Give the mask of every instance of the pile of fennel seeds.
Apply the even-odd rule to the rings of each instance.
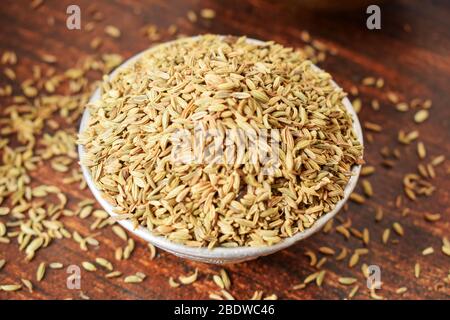
[[[260,45],[249,43],[246,38],[230,38],[208,35],[192,39],[183,39],[147,52],[134,64],[122,70],[112,79],[104,78],[100,100],[88,105],[90,117],[87,127],[79,136],[78,143],[84,146],[86,153],[80,162],[88,167],[97,187],[118,213],[156,234],[189,246],[228,247],[272,245],[312,226],[320,216],[332,210],[342,198],[354,164],[361,162],[363,148],[352,127],[352,119],[342,103],[345,93],[333,85],[329,74],[315,68],[301,53],[271,42]],[[258,132],[262,129],[279,130],[281,138],[279,166],[274,175],[264,175],[259,167],[248,162],[237,166],[172,163],[170,138],[176,129],[192,130],[199,121],[208,129],[250,128]]]

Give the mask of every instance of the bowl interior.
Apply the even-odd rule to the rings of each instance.
[[[128,220],[118,220],[118,223],[135,235],[149,242],[162,249],[170,252],[181,257],[187,258],[204,262],[213,263],[239,262],[267,255],[288,247],[298,241],[308,237],[322,228],[324,224],[337,214],[347,200],[356,185],[359,175],[361,167],[359,164],[352,167],[352,175],[347,185],[344,190],[344,197],[338,202],[333,210],[323,215],[309,228],[301,232],[296,233],[294,236],[287,238],[272,246],[228,248],[224,247],[217,247],[212,249],[191,247],[173,242],[161,236],[154,235],[148,230],[141,226],[134,228],[133,223]],[[88,168],[80,164],[84,176],[91,191],[97,200],[109,215],[113,217],[119,217],[113,211],[114,207],[102,197],[100,192],[95,185]],[[353,108],[348,98],[344,98],[343,103],[346,109],[351,115],[353,119],[353,127],[359,140],[363,143],[363,138],[361,126],[358,117]],[[132,64],[144,54],[149,51],[154,50],[159,46],[168,45],[175,41],[171,41],[148,49],[130,58],[112,72],[109,77],[114,77],[123,68]],[[89,112],[86,108],[82,117],[79,131],[82,132],[87,127],[89,118]],[[100,99],[100,89],[98,88],[91,97],[90,103]],[[85,154],[84,146],[78,144],[78,150],[80,158]],[[257,44],[263,43],[261,40],[249,39],[247,41]],[[198,37],[192,37],[193,40]],[[185,38],[180,41],[186,41]],[[336,83],[332,83],[338,87]]]

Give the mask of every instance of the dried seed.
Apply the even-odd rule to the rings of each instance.
[[[384,298],[376,293],[374,289],[373,288],[370,292],[370,296],[372,299],[379,300],[383,300]]]
[[[223,289],[221,291],[222,295],[226,298],[224,299],[231,300],[235,300],[235,298],[227,291]]]
[[[442,251],[445,255],[450,256],[450,246],[444,246],[446,245],[442,246]]]
[[[357,248],[359,249],[355,249],[355,253],[359,255],[365,255],[369,253],[369,250],[366,248]]]
[[[433,247],[428,247],[426,248],[422,251],[422,255],[429,255],[434,253],[434,251]]]
[[[5,224],[3,224],[0,220],[0,237],[6,236],[5,235],[7,232],[7,228],[6,228]]]
[[[14,71],[10,68],[5,68],[3,72],[4,72],[5,76],[11,80],[15,81],[14,80],[16,79],[16,75]]]
[[[376,82],[376,87],[378,88],[382,88],[384,85],[384,79],[382,78],[378,78]]]
[[[21,279],[21,280],[23,284],[29,291],[31,294],[33,291],[33,286],[31,281],[26,279]]]
[[[56,62],[57,62],[57,58],[55,56],[48,54],[42,54],[41,57],[42,61],[46,62],[47,63],[52,64]]]
[[[428,99],[424,101],[422,107],[425,109],[430,109],[432,106],[432,101],[429,99]]]
[[[327,255],[333,255],[335,254],[335,250],[331,248],[327,247],[320,247],[319,249],[319,253],[320,252]]]
[[[399,100],[398,95],[393,92],[388,92],[387,95],[388,100],[394,104],[397,104]]]
[[[420,276],[421,268],[419,263],[416,263],[414,267],[414,274],[416,278],[419,278]]]
[[[119,247],[115,249],[115,259],[119,261],[122,260],[123,253],[123,249],[120,247]]]
[[[128,239],[128,237],[126,233],[120,226],[116,225],[112,227],[112,231],[120,238],[125,241],[129,240]]]
[[[326,272],[326,270],[321,270],[323,271],[320,271],[316,279],[316,282],[317,286],[321,287],[322,284],[324,280]]]
[[[302,40],[302,41],[306,42],[310,42],[311,40],[311,36],[308,31],[304,30],[302,32],[301,30],[300,36]]]
[[[90,47],[95,50],[99,48],[100,47],[102,43],[102,39],[98,37],[96,37],[92,39],[90,43]]]
[[[342,248],[341,252],[337,255],[339,256],[336,256],[336,260],[339,261],[345,259],[348,253],[348,250],[346,248]]]
[[[381,163],[384,167],[389,168],[393,168],[395,166],[395,162],[390,160],[383,160]]]
[[[225,288],[225,289],[229,290],[231,286],[231,282],[229,277],[225,269],[221,269],[220,271],[220,275]]]
[[[91,264],[93,263],[87,261],[83,261],[82,263],[82,267],[86,270],[90,272],[95,272],[97,269],[94,264]]]
[[[175,281],[171,276],[169,279],[169,283],[170,287],[175,288],[179,287],[181,285]]]
[[[315,266],[317,262],[317,257],[313,251],[312,251],[309,250],[305,252],[305,255],[309,257],[310,261],[310,266]]]
[[[381,132],[382,130],[382,129],[381,125],[376,124],[371,122],[366,122],[368,121],[364,122],[364,127],[368,130],[376,132]]]
[[[301,284],[294,285],[292,289],[295,290],[301,290],[305,288],[306,288],[306,284],[304,283],[299,283]]]
[[[79,217],[82,219],[84,219],[90,216],[92,212],[93,208],[92,206],[88,206],[84,207],[80,210]]]
[[[44,0],[32,0],[30,4],[30,7],[34,10],[38,9],[38,7],[40,7],[44,2]]]
[[[36,274],[36,278],[39,283],[44,277],[46,272],[46,265],[43,261],[42,263],[40,263],[37,269]]]
[[[213,280],[217,286],[218,286],[222,289],[226,288],[225,287],[223,281],[221,277],[217,275],[213,275]]]
[[[414,116],[414,121],[417,123],[421,123],[425,121],[428,118],[429,114],[427,110],[423,109],[421,110],[419,110]]]
[[[346,226],[341,225],[336,227],[336,231],[343,235],[347,240],[350,236],[350,233],[347,228],[344,227]]]
[[[355,296],[359,289],[359,285],[357,285],[353,287],[348,296],[348,298],[353,298]]]
[[[86,295],[86,294],[81,291],[79,294],[81,299],[86,300],[90,300],[90,297]]]
[[[123,274],[119,271],[113,271],[111,272],[106,274],[105,277],[108,278],[114,278],[119,277]]]
[[[136,272],[136,274],[134,274],[144,280],[147,276],[145,276],[147,275],[141,272]]]
[[[358,263],[359,259],[359,255],[355,253],[355,254],[352,255],[349,261],[349,267],[351,268],[353,267]]]
[[[216,14],[214,10],[213,9],[205,8],[200,11],[200,13],[201,17],[205,19],[211,19],[215,18]]]
[[[131,238],[129,238],[127,242],[127,246],[125,248],[123,252],[123,257],[124,259],[128,259],[131,255],[134,250],[135,246],[134,240]]]
[[[381,207],[377,207],[375,217],[375,221],[379,222],[380,221],[383,219],[383,214],[384,216],[383,209]]]
[[[61,269],[63,268],[63,264],[58,262],[53,262],[49,264],[49,267],[52,269]]]
[[[362,105],[361,99],[357,98],[352,101],[352,105],[356,113],[359,113],[361,111]]]
[[[363,166],[360,173],[363,176],[365,176],[373,174],[375,171],[375,167],[371,166]]]
[[[353,85],[353,86],[350,87],[350,92],[353,96],[357,96],[359,93],[358,87]]]
[[[153,260],[156,256],[156,250],[155,246],[151,245],[153,244],[148,243],[148,248],[150,252],[150,260]]]
[[[404,191],[407,196],[410,200],[415,201],[417,200],[417,198],[414,191],[411,189],[405,186],[404,189]]]
[[[445,160],[445,156],[443,155],[442,155],[435,157],[431,162],[431,163],[433,166],[437,166],[444,162]],[[1,211],[1,207],[0,210]],[[0,214],[1,216],[1,213]]]
[[[370,240],[369,230],[366,228],[364,228],[363,231],[363,241],[365,245],[368,245]]]
[[[382,240],[383,244],[387,244],[389,240],[390,233],[390,229],[385,229],[383,232],[382,236]]]
[[[105,27],[105,33],[110,36],[114,38],[116,38],[120,37],[121,33],[121,32],[117,27],[110,25],[109,25]]]
[[[361,195],[357,193],[354,192],[350,194],[349,199],[356,203],[361,204],[365,203],[365,198]]]
[[[96,263],[101,266],[105,268],[110,271],[114,270],[113,269],[113,266],[111,262],[110,262],[106,259],[105,258],[97,257],[95,260]]]
[[[367,179],[363,179],[365,180],[362,180],[362,185],[364,192],[366,196],[371,197],[373,196],[373,189],[371,184]]]
[[[441,215],[438,213],[433,214],[431,213],[425,213],[424,216],[425,220],[429,221],[430,222],[435,222],[441,219]]]
[[[426,156],[426,150],[424,145],[423,142],[418,142],[417,147],[417,152],[420,159],[424,159]]]
[[[378,100],[375,99],[371,101],[371,105],[373,110],[377,111],[380,110],[380,105]]]
[[[399,235],[402,236],[404,235],[404,231],[402,226],[397,222],[394,222],[392,226],[393,226],[394,231]]]
[[[401,112],[407,112],[409,109],[409,105],[407,103],[403,102],[396,104],[396,110],[400,111]]]
[[[326,263],[327,259],[326,257],[322,257],[318,262],[316,265],[316,268],[321,269],[319,268],[323,268],[321,267]]]
[[[178,278],[181,283],[185,285],[191,284],[197,280],[198,272],[197,268],[194,273],[190,275],[184,276],[179,276]]]
[[[187,13],[187,17],[190,22],[195,23],[197,20],[197,14],[193,11],[188,11]]]
[[[375,84],[376,83],[376,79],[373,77],[367,77],[363,78],[363,79],[361,83],[366,86],[371,86]]]
[[[309,275],[305,278],[304,283],[305,284],[307,284],[313,281],[315,281],[319,274],[319,272],[315,272],[315,273]]]
[[[127,283],[140,283],[144,280],[142,278],[136,275],[132,275],[125,277],[124,282]]]
[[[355,228],[351,228],[349,229],[351,233],[354,237],[355,237],[359,239],[363,239],[363,235],[362,232],[361,232]]]
[[[39,238],[36,238],[26,247],[25,252],[30,261],[34,255],[35,251],[37,251],[44,243],[44,239],[41,237],[37,237]]]
[[[445,237],[443,237],[442,242],[443,242],[443,246],[446,247],[450,247],[450,241]]]
[[[365,278],[369,278],[370,274],[369,269],[367,264],[363,263],[361,267],[361,270]]]
[[[329,233],[331,230],[333,226],[333,221],[335,220],[331,219],[325,224],[325,225],[323,229],[324,234],[325,233]]]
[[[4,291],[16,291],[21,289],[22,287],[22,285],[12,284],[7,284],[5,285],[0,285],[0,289]]]
[[[435,178],[436,176],[434,168],[432,165],[429,164],[426,166],[428,174],[430,178]]]
[[[354,284],[357,280],[356,278],[346,277],[340,277],[338,280],[340,284],[346,285],[350,285]]]
[[[224,300],[223,297],[218,294],[212,293],[210,293],[209,296],[210,299],[215,300]]]
[[[407,288],[405,287],[401,287],[397,289],[396,292],[398,294],[402,294],[406,292],[407,290]]]

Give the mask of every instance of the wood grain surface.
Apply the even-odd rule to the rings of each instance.
[[[94,36],[102,38],[101,53],[118,53],[127,58],[158,42],[172,39],[179,35],[194,35],[206,33],[242,35],[264,40],[273,40],[292,47],[304,47],[302,32],[306,30],[316,39],[333,50],[319,65],[332,74],[338,84],[348,91],[354,86],[358,87],[362,106],[359,116],[362,122],[368,121],[382,125],[382,133],[371,132],[372,143],[366,138],[365,162],[376,167],[376,173],[366,178],[372,183],[375,193],[364,205],[349,203],[347,210],[342,211],[333,226],[349,220],[356,230],[368,229],[370,233],[369,251],[354,268],[348,268],[349,255],[344,261],[336,261],[335,257],[329,255],[322,269],[327,271],[322,287],[312,283],[302,290],[292,290],[294,286],[318,269],[309,264],[305,251],[311,250],[322,256],[317,250],[324,245],[339,251],[344,247],[350,250],[365,247],[361,240],[353,236],[347,239],[335,231],[328,233],[321,232],[279,253],[250,262],[225,266],[232,281],[231,293],[238,299],[250,298],[257,289],[267,295],[275,294],[281,299],[345,299],[353,287],[339,284],[338,277],[356,277],[360,287],[355,299],[370,299],[361,264],[381,266],[382,289],[376,294],[388,299],[448,299],[450,295],[449,275],[450,258],[441,251],[443,236],[450,237],[450,105],[450,3],[446,1],[386,1],[381,5],[382,30],[367,30],[365,8],[335,13],[305,9],[296,1],[264,1],[252,0],[218,1],[173,0],[131,1],[48,0],[33,10],[28,1],[2,1],[0,9],[0,54],[6,50],[17,52],[19,62],[15,70],[22,81],[31,75],[33,65],[42,63],[38,55],[45,53],[59,57],[54,67],[61,72],[71,67],[81,57],[96,53],[89,45]],[[97,255],[112,260],[115,267],[126,275],[140,271],[148,276],[142,284],[125,284],[122,278],[106,280],[104,271],[90,272],[82,271],[81,292],[93,299],[208,299],[209,293],[219,291],[211,279],[222,267],[186,261],[159,250],[155,260],[150,260],[145,241],[136,238],[136,249],[128,261],[114,261],[114,248],[123,242],[108,229],[95,236],[100,242],[98,249],[83,252],[73,240],[58,240],[38,252],[34,260],[27,262],[16,244],[0,244],[0,258],[8,261],[0,273],[0,284],[18,282],[22,278],[32,279],[34,291],[0,292],[0,299],[80,299],[80,290],[71,290],[66,287],[67,274],[65,270],[48,270],[43,281],[35,281],[36,269],[40,262],[60,261],[66,266],[94,260]],[[426,164],[437,155],[446,155],[447,160],[436,168],[437,177],[429,181],[436,187],[434,194],[414,202],[404,196],[402,180],[406,173],[417,172],[416,142],[406,145],[398,144],[397,137],[399,130],[420,132],[419,140],[425,143],[427,150]],[[36,183],[59,186],[68,197],[71,205],[92,196],[88,189],[82,190],[62,183],[64,173],[55,173],[46,162],[30,175]],[[388,99],[387,92],[395,92],[401,100],[408,102],[415,98],[431,99],[433,103],[428,120],[421,124],[413,123],[414,111],[399,113]],[[75,3],[81,7],[82,30],[67,30],[66,25],[66,7]],[[197,267],[199,271],[198,281],[191,285],[171,289],[167,278],[192,273]],[[91,219],[64,218],[67,228],[88,235]],[[392,168],[384,167],[380,148],[398,148],[401,154]],[[199,18],[194,24],[185,17],[189,10],[197,12],[206,7],[214,9],[217,16],[211,20]],[[390,242],[384,246],[381,241],[382,231],[397,221],[403,226],[405,234],[401,237],[391,230]],[[142,27],[155,24],[162,36],[158,41],[151,41],[142,33]],[[366,76],[383,77],[385,85],[381,88],[360,85]],[[122,31],[117,40],[104,34],[105,25],[114,25]],[[441,213],[441,219],[433,224],[424,219],[424,213]],[[374,220],[376,207],[384,208],[384,217],[379,223]],[[414,276],[414,263],[420,263],[421,273],[419,279]],[[433,246],[434,254],[423,257],[422,250]],[[370,106],[373,99],[379,100],[380,108],[377,112]],[[173,35],[166,31],[172,24],[177,26],[177,33]],[[83,29],[91,21],[95,21],[94,29],[89,32]],[[94,12],[102,12],[102,19],[94,20]],[[400,286],[408,289],[404,294],[395,293]],[[0,79],[1,87],[9,81],[2,75]],[[6,100],[0,97],[0,108],[6,107]],[[403,199],[400,206],[395,205],[398,195]],[[408,215],[401,215],[405,208],[409,209]],[[0,217],[0,221],[6,222],[8,217]],[[356,192],[363,193],[359,185]]]

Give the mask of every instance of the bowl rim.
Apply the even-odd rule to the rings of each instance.
[[[297,233],[290,237],[282,239],[279,243],[273,245],[252,247],[248,246],[232,247],[215,247],[211,249],[204,247],[192,247],[171,241],[163,236],[155,235],[147,229],[140,225],[136,229],[131,220],[125,219],[116,220],[119,224],[133,234],[143,239],[164,250],[190,258],[207,259],[217,259],[234,260],[267,255],[288,247],[299,241],[307,238],[319,230],[331,219],[336,215],[347,201],[357,183],[362,165],[353,165],[352,174],[344,190],[344,196],[336,205],[334,209],[318,218],[311,227],[303,231]],[[120,70],[132,64],[144,55],[163,46],[168,46],[176,42],[188,41],[192,41],[201,36],[195,36],[166,42],[153,46],[132,56],[117,67],[107,77],[112,78],[116,76]],[[82,172],[89,188],[98,202],[111,217],[118,217],[119,215],[113,212],[114,207],[101,196],[101,192],[96,187],[88,168],[82,165],[80,161]],[[362,130],[358,117],[349,99],[345,96],[342,100],[347,112],[352,116],[353,124],[353,128],[362,146],[364,146]],[[79,133],[83,131],[86,127],[90,116],[88,108],[85,108],[80,122]],[[88,103],[92,103],[100,98],[100,87],[98,87],[91,96]],[[247,38],[247,42],[264,45],[265,41],[263,41],[251,38]],[[85,152],[83,145],[78,144],[78,151],[80,160]],[[333,80],[331,80],[333,85],[340,88]],[[314,64],[311,64],[314,68],[321,69]]]

